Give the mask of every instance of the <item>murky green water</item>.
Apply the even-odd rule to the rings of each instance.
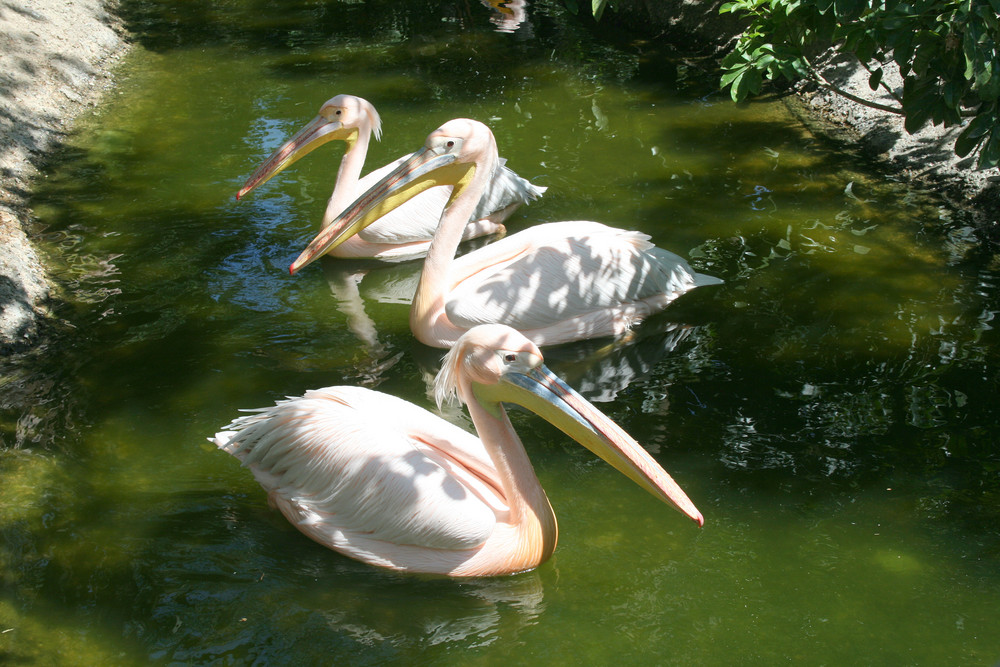
[[[596,36],[555,2],[534,2],[518,32],[494,32],[486,5],[427,2],[143,3],[124,0],[124,14],[139,43],[123,67],[121,89],[80,130],[41,184],[34,203],[49,256],[72,304],[60,312],[59,343],[4,369],[0,435],[0,659],[16,664],[995,664],[1000,657],[1000,422],[998,418],[1000,263],[976,247],[966,223],[932,196],[899,186],[839,148],[813,139],[778,103],[735,107],[714,91],[714,76],[650,43]],[[508,223],[513,231],[547,220],[593,219],[639,229],[727,284],[692,293],[643,326],[627,345],[598,341],[549,349],[547,360],[653,452],[686,488],[708,520],[700,531],[534,417],[513,414],[558,515],[562,532],[555,557],[535,572],[494,580],[454,581],[390,574],[355,563],[310,542],[272,510],[249,473],[204,441],[238,411],[330,384],[364,384],[429,407],[425,382],[440,354],[412,342],[401,298],[420,266],[323,263],[293,278],[286,271],[321,217],[342,147],[322,148],[237,204],[232,195],[257,163],[337,92],[373,100],[383,117],[386,137],[368,155],[373,166],[419,147],[427,133],[449,118],[468,115],[491,124],[510,167],[551,190]],[[345,288],[365,271],[356,297]]]

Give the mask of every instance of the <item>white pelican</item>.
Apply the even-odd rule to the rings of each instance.
[[[435,185],[454,184],[454,190],[428,252],[410,314],[411,330],[423,344],[448,348],[467,329],[482,323],[504,323],[520,331],[540,346],[590,338],[619,335],[645,317],[660,310],[682,294],[698,286],[722,283],[720,279],[695,272],[681,257],[650,244],[648,235],[614,228],[589,220],[540,224],[455,259],[465,221],[498,165],[496,143],[490,130],[484,124],[468,119],[455,119],[431,133],[422,147],[356,200],[310,243],[289,269],[293,274],[406,200]]]
[[[362,192],[393,170],[405,156],[360,178],[372,134],[379,140],[381,135],[381,120],[373,105],[363,98],[350,95],[337,95],[322,105],[317,116],[267,158],[251,175],[237,194],[238,199],[318,147],[332,140],[343,140],[347,145],[321,225],[322,230]],[[432,189],[333,250],[329,253],[339,257],[374,258],[391,261],[410,259],[425,254],[451,192],[450,186]],[[502,165],[467,220],[463,240],[504,232],[503,222],[521,203],[528,203],[542,195],[547,188],[534,185]]]
[[[423,409],[395,397],[359,387],[331,387],[315,390],[237,419],[212,440],[219,448],[239,458],[268,492],[269,499],[297,529],[319,543],[365,563],[404,571],[466,576],[501,575],[529,570],[543,563],[554,551],[557,539],[556,517],[501,403],[517,403],[537,413],[601,457],[659,499],[671,503],[701,526],[704,518],[672,478],[634,439],[544,367],[539,348],[513,329],[500,325],[484,325],[468,331],[445,356],[434,386],[439,404],[454,395],[466,403],[481,440]]]

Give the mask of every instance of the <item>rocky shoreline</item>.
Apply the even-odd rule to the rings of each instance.
[[[0,115],[0,357],[28,349],[40,339],[55,293],[31,240],[32,217],[27,205],[29,191],[47,154],[60,145],[80,113],[97,104],[113,84],[113,67],[129,48],[128,37],[117,17],[115,0],[8,0],[0,6],[0,90],[4,110]],[[950,145],[958,130],[929,126],[913,137],[902,130],[902,118],[862,106],[822,89],[798,91],[786,101],[813,132],[848,141],[884,163],[888,171],[937,189],[955,208],[970,211],[979,228],[995,240],[999,239],[1000,172],[996,169],[977,171],[972,159],[958,160]],[[739,24],[730,16],[718,16],[718,2],[699,3],[692,0],[620,0],[614,15],[606,14],[603,20],[613,20],[652,37],[681,38],[689,44],[696,41],[709,55],[721,52],[739,32]],[[839,87],[868,96],[867,73],[854,70],[846,62],[832,58],[824,65],[824,75]]]
[[[976,166],[977,152],[960,159],[954,152],[954,143],[963,126],[945,128],[928,124],[912,135],[905,131],[903,117],[858,104],[825,88],[801,91],[785,99],[786,103],[803,123],[815,132],[859,147],[863,153],[879,161],[886,172],[908,182],[919,184],[938,193],[955,209],[967,211],[983,239],[995,243],[1000,241],[1000,169],[979,170]],[[843,57],[829,56],[823,65],[823,75],[830,83],[851,94],[889,106],[896,104],[887,93],[874,96],[868,84],[869,74]],[[883,80],[898,92],[902,91],[902,79],[894,63],[887,63]]]
[[[107,0],[8,0],[0,6],[0,95],[3,107],[0,116],[0,356],[24,350],[37,341],[50,310],[53,289],[31,240],[32,217],[27,202],[32,184],[46,156],[62,142],[80,113],[96,104],[113,84],[112,67],[128,49],[125,33],[114,13],[115,5]]]

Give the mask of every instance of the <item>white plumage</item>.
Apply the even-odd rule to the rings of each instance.
[[[332,140],[343,140],[347,145],[320,227],[325,228],[357,195],[376,183],[410,156],[404,156],[361,177],[371,137],[381,138],[381,119],[373,105],[365,99],[350,95],[338,95],[323,103],[317,116],[274,152],[252,173],[236,196],[240,198],[319,146]],[[426,253],[452,189],[445,185],[427,190],[331,252],[336,257],[369,257],[391,261],[410,259]],[[463,239],[470,239],[504,232],[503,222],[519,205],[531,202],[545,192],[545,187],[535,186],[506,167],[502,158],[463,232]]]
[[[555,516],[501,404],[513,401],[538,413],[665,502],[673,503],[700,525],[704,519],[672,479],[632,438],[544,367],[537,346],[509,327],[493,325],[472,328],[446,356],[434,387],[439,401],[454,393],[466,403],[481,439],[414,405],[390,395],[358,387],[331,387],[314,390],[238,418],[211,439],[218,447],[239,459],[266,491],[270,502],[300,531],[325,546],[369,564],[401,570],[466,576],[507,574],[532,568],[549,558],[558,541]]]
[[[674,299],[695,287],[721,283],[720,279],[695,272],[681,257],[651,245],[648,236],[589,221],[570,221],[538,225],[456,258],[464,226],[490,180],[498,160],[495,140],[489,128],[475,120],[453,119],[427,137],[426,145],[347,207],[297,258],[290,269],[293,274],[321,255],[432,186],[452,182],[457,190],[443,214],[425,261],[411,312],[411,330],[423,344],[448,348],[470,327],[483,323],[503,323],[516,328],[540,346],[591,338],[620,335],[641,319],[666,307]]]

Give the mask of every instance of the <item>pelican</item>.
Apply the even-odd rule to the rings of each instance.
[[[483,325],[466,332],[445,356],[435,382],[435,397],[440,405],[454,396],[466,404],[479,438],[404,400],[361,387],[326,387],[238,418],[212,439],[219,448],[239,458],[267,491],[270,502],[298,529],[320,544],[365,563],[401,571],[441,574],[459,577],[504,575],[533,569],[548,559],[556,547],[558,523],[526,453],[505,412],[501,402],[517,403],[531,410],[601,457],[657,498],[670,503],[701,526],[704,517],[666,471],[628,434],[547,369],[537,346],[516,331],[503,325]]]
[[[347,146],[320,228],[325,229],[340,212],[362,192],[395,168],[405,156],[361,178],[371,136],[381,138],[381,120],[373,105],[365,99],[350,95],[337,95],[322,105],[317,116],[274,152],[251,174],[237,194],[239,199],[321,145],[332,140],[343,140]],[[331,251],[334,256],[397,261],[421,256],[425,254],[452,189],[446,186],[429,190],[392,214]],[[520,204],[532,201],[543,194],[547,188],[534,185],[502,165],[487,188],[463,230],[463,240],[504,232],[503,222]]]
[[[314,239],[289,268],[292,275],[402,203],[433,186],[448,183],[455,187],[425,260],[410,315],[411,330],[423,344],[449,348],[468,328],[483,323],[507,323],[541,346],[591,338],[620,335],[647,316],[661,310],[680,295],[696,287],[721,283],[720,279],[695,272],[681,257],[653,246],[645,234],[626,231],[590,221],[557,222],[535,226],[455,259],[455,252],[461,240],[462,227],[498,165],[497,148],[492,132],[482,122],[455,118],[430,134],[425,145],[363,194]]]

